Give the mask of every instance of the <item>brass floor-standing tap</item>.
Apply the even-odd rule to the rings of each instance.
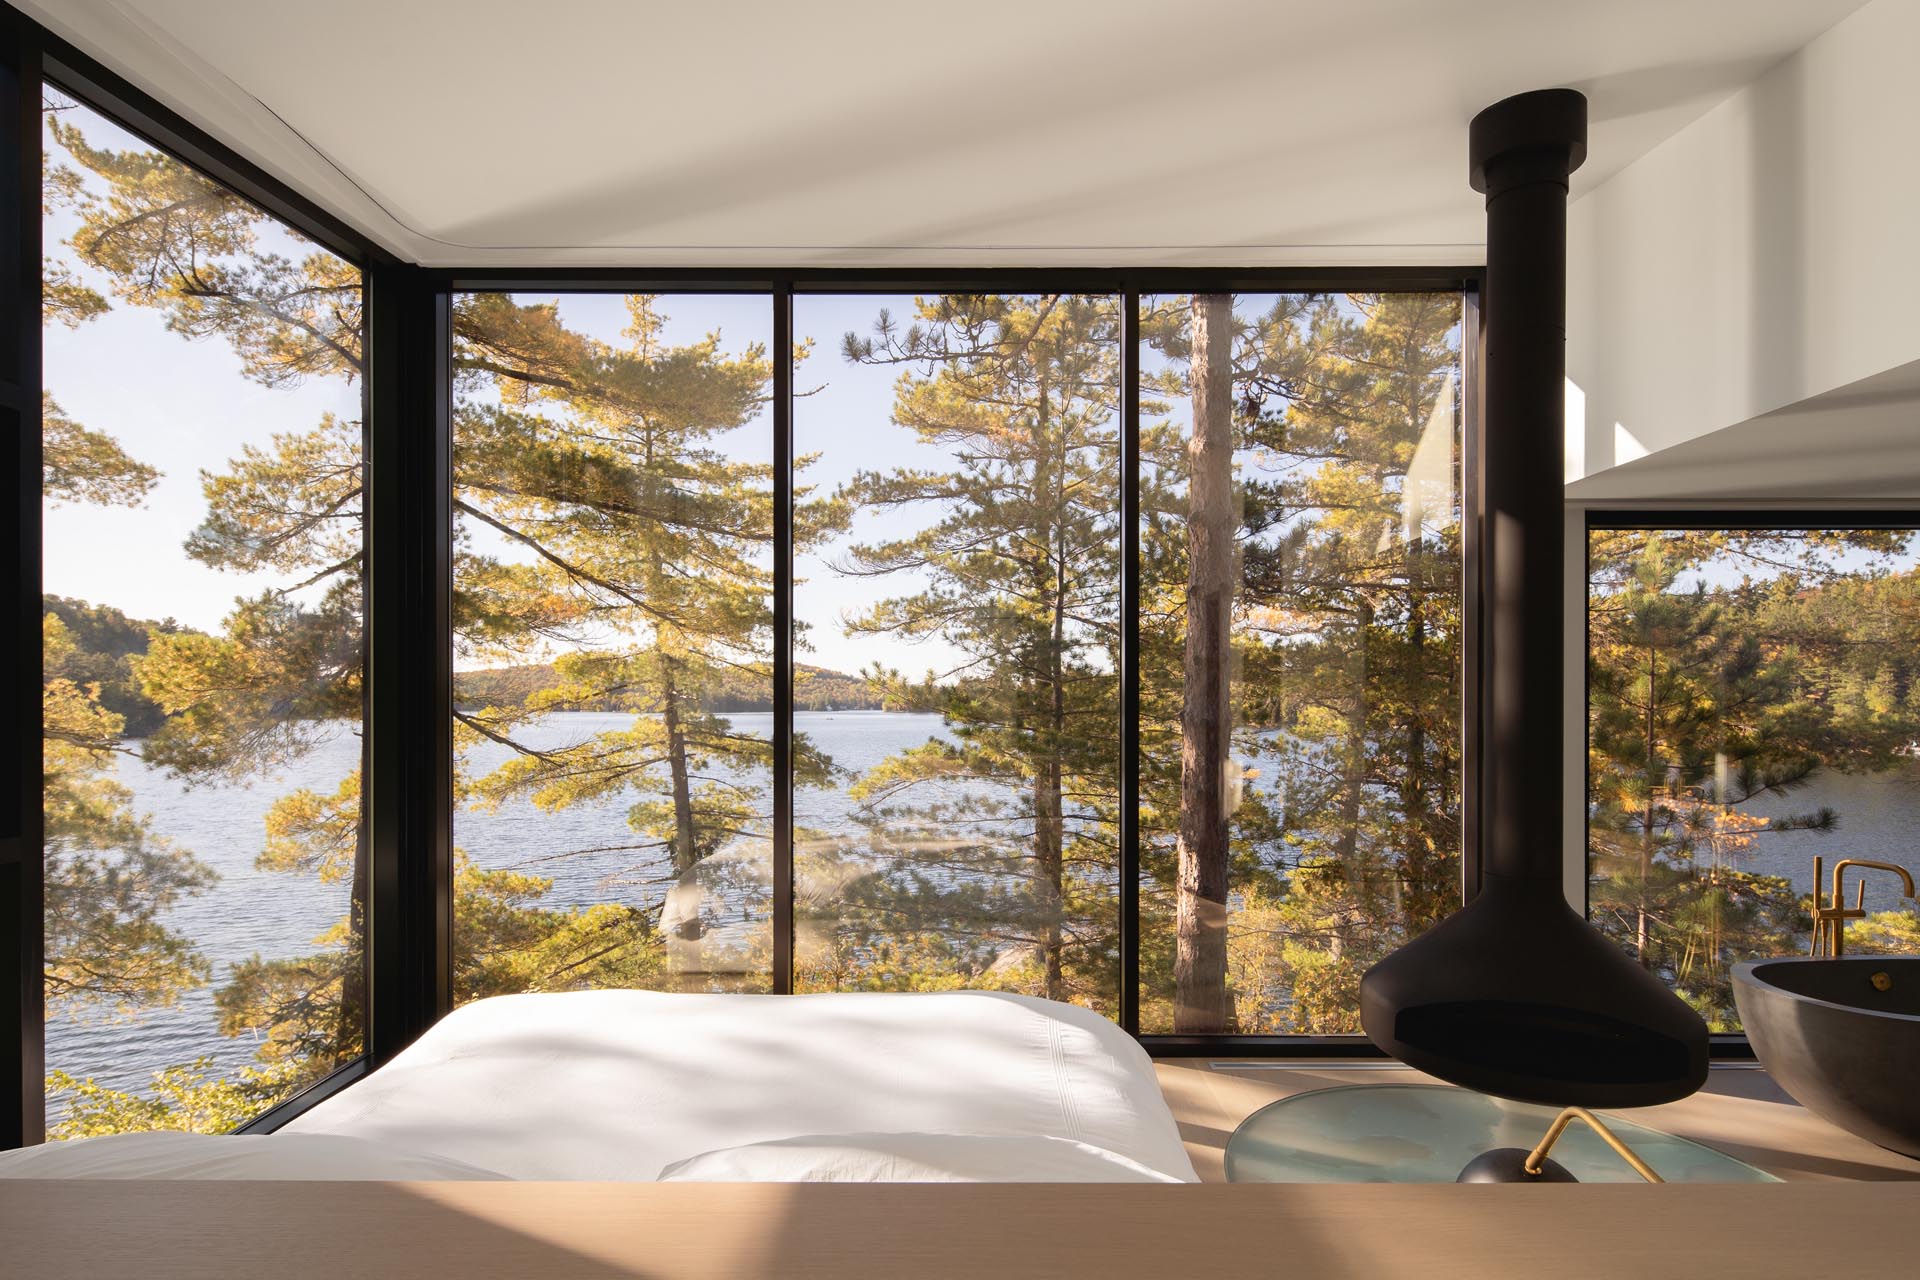
[[[1897,864],[1859,859],[1842,859],[1833,868],[1832,885],[1828,900],[1823,906],[1820,888],[1823,860],[1817,854],[1814,858],[1812,904],[1813,926],[1810,955],[1838,958],[1844,954],[1846,920],[1865,918],[1864,899],[1864,881],[1856,881],[1856,901],[1852,908],[1844,907],[1844,871],[1850,867],[1871,868],[1890,872],[1900,877],[1905,898],[1916,898],[1914,876]]]

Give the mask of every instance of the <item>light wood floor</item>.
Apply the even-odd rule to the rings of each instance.
[[[1658,1107],[1623,1110],[1616,1113],[1657,1129],[1699,1141],[1790,1181],[1867,1180],[1920,1180],[1920,1163],[1866,1142],[1805,1111],[1760,1070],[1750,1066],[1714,1067],[1706,1088],[1689,1099]],[[1346,1084],[1428,1082],[1431,1077],[1396,1065],[1189,1058],[1157,1061],[1160,1084],[1202,1181],[1224,1181],[1222,1158],[1226,1142],[1241,1120],[1265,1104],[1294,1093]]]

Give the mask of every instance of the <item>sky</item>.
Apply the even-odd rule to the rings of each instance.
[[[919,442],[912,431],[893,424],[891,415],[898,367],[851,365],[840,352],[843,336],[850,331],[867,337],[883,307],[903,324],[913,316],[912,297],[872,297],[856,295],[808,295],[794,300],[794,330],[799,339],[814,338],[811,356],[795,371],[794,448],[796,457],[819,455],[797,481],[825,494],[863,470],[888,470],[899,467],[941,468],[944,451]],[[857,513],[849,535],[795,559],[795,617],[806,626],[803,642],[812,648],[795,659],[851,673],[879,664],[912,677],[951,669],[963,659],[958,650],[939,640],[908,642],[892,636],[847,635],[841,619],[861,613],[883,599],[912,592],[921,574],[859,579],[836,575],[830,564],[850,543],[906,534],[932,518],[932,512],[907,510],[883,516]]]

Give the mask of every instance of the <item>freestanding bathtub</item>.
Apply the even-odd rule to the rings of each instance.
[[[1779,1085],[1814,1113],[1885,1148],[1920,1159],[1920,956],[1851,956],[1839,958],[1785,958],[1738,964],[1733,973],[1734,994],[1745,1030],[1762,1065]]]

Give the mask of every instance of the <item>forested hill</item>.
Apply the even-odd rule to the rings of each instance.
[[[555,686],[559,679],[550,663],[464,671],[456,674],[456,701],[463,706],[521,707],[531,695]],[[860,676],[797,663],[794,706],[798,710],[869,710],[888,709],[884,690]],[[764,678],[745,672],[732,673],[718,692],[701,700],[706,710],[718,712],[772,711],[772,690]],[[611,694],[580,706],[579,710],[634,711],[647,709],[632,695]]]
[[[142,693],[132,669],[132,659],[147,652],[151,633],[172,634],[187,630],[170,619],[158,622],[131,618],[114,607],[49,594],[42,597],[45,614],[55,617],[71,636],[73,646],[49,662],[48,678],[66,678],[83,687],[98,684],[100,706],[124,718],[123,734],[130,738],[144,738],[158,729],[165,717],[159,707]]]
[[[43,597],[44,610],[69,632],[73,643],[47,671],[49,677],[65,677],[84,687],[98,684],[100,706],[124,718],[127,738],[145,738],[157,730],[165,718],[159,707],[142,694],[132,661],[147,653],[150,633],[171,634],[188,630],[170,619],[158,621],[131,618],[114,607],[53,595]],[[458,672],[455,689],[461,705],[520,706],[532,694],[558,683],[552,665],[542,664]],[[862,676],[797,663],[796,710],[886,709],[885,692]],[[771,688],[759,678],[743,672],[734,674],[706,708],[717,711],[771,711]],[[613,696],[582,709],[617,711],[642,710],[632,699]]]

